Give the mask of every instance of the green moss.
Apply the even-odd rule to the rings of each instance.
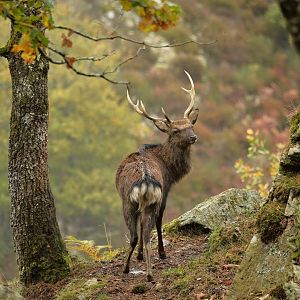
[[[174,220],[168,223],[163,226],[163,229],[165,233],[170,235],[175,234],[176,234],[180,231],[179,230],[180,221],[177,219]]]
[[[189,295],[192,290],[193,290],[193,286],[191,286],[191,282],[193,282],[191,277],[187,276],[180,278],[174,281],[173,287],[178,291],[181,296],[185,296]]]
[[[295,238],[293,241],[294,246],[294,250],[292,254],[292,257],[294,261],[298,264],[300,264],[300,229],[299,227],[296,233]]]
[[[299,175],[295,175],[289,174],[292,176],[288,176],[282,175],[278,176],[275,181],[274,184],[272,192],[271,197],[278,202],[280,202],[286,204],[288,201],[291,190],[293,191],[294,195],[300,195],[300,179]]]
[[[42,235],[37,235],[30,245],[31,248],[28,252],[27,258],[25,262],[29,262],[29,265],[25,265],[23,269],[20,273],[20,281],[26,285],[39,282],[54,283],[64,278],[69,275],[71,267],[71,260],[67,251],[64,249],[64,245],[60,239],[55,239],[51,240],[51,245],[47,242],[48,237],[46,238]],[[46,247],[47,244],[50,247]]]
[[[75,278],[62,290],[57,294],[56,299],[57,300],[70,300],[79,299],[79,296],[82,296],[84,300],[85,299],[109,299],[107,295],[102,292],[102,290],[106,284],[105,282],[97,282],[93,284],[87,284],[87,279],[85,278]]]
[[[165,270],[163,270],[162,275],[168,277],[170,276],[175,277],[181,277],[186,275],[185,271],[183,267],[179,267],[175,268],[169,268]]]
[[[144,284],[140,284],[135,286],[132,288],[132,293],[137,294],[144,294],[147,290],[147,286]]]
[[[283,232],[286,227],[287,220],[284,214],[285,208],[285,204],[279,202],[271,201],[264,205],[260,212],[257,220],[257,224],[258,230],[260,234],[262,242],[267,243],[275,241]]]
[[[290,126],[291,142],[294,143],[300,140],[300,112],[297,112],[297,113],[293,115],[290,122]]]
[[[236,227],[230,226],[226,226],[226,227],[214,229],[210,235],[208,240],[209,246],[209,252],[213,252],[229,244],[236,242],[239,238],[240,234]]]

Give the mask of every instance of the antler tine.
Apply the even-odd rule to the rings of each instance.
[[[171,119],[168,117],[163,107],[161,107],[162,112],[166,119],[169,123],[172,123]]]
[[[130,104],[135,110],[136,112],[153,121],[159,121],[168,122],[168,119],[153,117],[148,114],[142,101],[138,99],[136,104],[134,104],[130,97],[128,89],[127,90],[127,99]]]
[[[143,113],[139,107],[139,101],[138,99],[136,104],[134,104],[130,97],[128,89],[127,90],[127,99],[130,104],[135,110],[137,112],[142,115],[143,115]]]
[[[191,85],[191,89],[190,90],[183,88],[182,89],[190,95],[191,99],[191,101],[188,107],[184,113],[184,118],[188,118],[188,117],[192,110],[194,106],[195,102],[195,92],[194,83],[191,76],[190,75],[185,69],[184,71],[188,77],[190,81]]]

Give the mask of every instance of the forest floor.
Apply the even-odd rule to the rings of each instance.
[[[220,230],[216,230],[209,234],[196,234],[190,233],[165,236],[167,259],[159,260],[154,240],[152,248],[153,275],[155,282],[146,282],[146,261],[137,261],[136,254],[132,256],[130,274],[123,274],[122,271],[127,253],[126,249],[121,249],[112,260],[99,263],[85,264],[77,264],[69,278],[54,285],[48,284],[40,284],[30,288],[27,292],[26,300],[104,300],[109,299],[116,300],[153,299],[157,300],[180,299],[192,299],[199,300],[203,299],[214,300],[223,299],[231,285],[232,281],[241,261],[247,245],[254,231],[252,222],[243,224],[245,231],[235,227]]]

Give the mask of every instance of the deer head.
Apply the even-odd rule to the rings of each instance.
[[[189,94],[191,98],[190,103],[188,107],[184,113],[183,119],[175,120],[171,120],[167,115],[164,109],[161,108],[164,118],[153,117],[148,114],[142,101],[138,100],[136,104],[134,104],[130,97],[128,89],[127,90],[127,98],[130,105],[134,108],[136,112],[152,121],[159,130],[168,134],[169,138],[172,142],[181,146],[187,146],[196,142],[197,138],[193,130],[193,126],[196,121],[198,116],[199,110],[195,105],[195,92],[193,80],[188,72],[184,71],[188,77],[190,81],[191,85],[191,89],[181,88]]]

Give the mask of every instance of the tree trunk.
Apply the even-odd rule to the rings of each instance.
[[[14,243],[20,275],[21,282],[27,285],[39,282],[54,282],[60,280],[69,273],[68,254],[63,243],[56,219],[55,212],[54,199],[50,188],[48,174],[48,154],[47,150],[48,134],[48,89],[47,85],[49,65],[47,60],[41,57],[31,64],[27,64],[17,55],[11,53],[7,56],[12,82],[12,106],[10,126],[9,153],[9,186],[11,198],[11,222]]]

